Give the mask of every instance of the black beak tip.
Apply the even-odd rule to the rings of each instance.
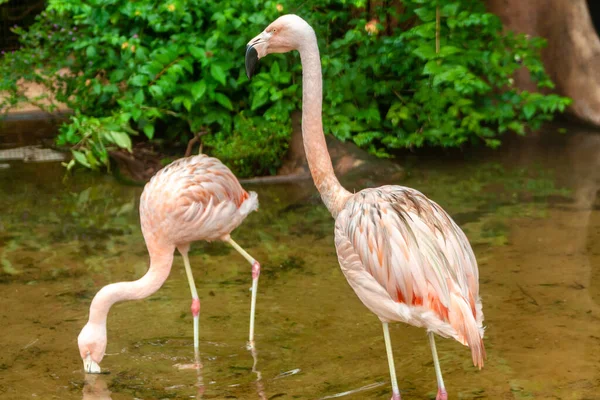
[[[258,63],[258,54],[256,50],[253,46],[249,45],[246,47],[245,60],[245,67],[247,76],[250,80],[254,74],[256,67]]]

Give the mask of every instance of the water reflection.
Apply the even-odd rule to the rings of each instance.
[[[111,392],[108,388],[106,381],[106,375],[100,374],[85,374],[82,400],[112,400]]]
[[[111,392],[108,387],[108,382],[111,378],[109,373],[105,373],[103,374],[84,374],[84,383],[82,393],[82,400],[112,400]],[[203,374],[203,367],[198,368],[194,368],[196,379],[194,383],[189,386],[195,387],[195,394],[194,398],[199,399],[203,399],[206,388],[204,383]],[[179,389],[188,385],[175,385],[165,388],[166,391]],[[262,383],[260,383],[260,372],[258,372],[259,376],[257,382],[260,386],[262,391]],[[262,400],[266,400],[263,392],[262,396],[259,395]],[[197,360],[201,364],[201,360]]]
[[[541,136],[527,140],[527,146],[522,147],[522,155],[530,160],[545,158],[555,165],[559,173],[557,177],[572,189],[572,201],[568,203],[560,203],[555,206],[556,211],[553,225],[559,229],[549,232],[549,235],[559,235],[560,247],[553,251],[559,250],[568,257],[576,258],[578,267],[573,276],[573,281],[565,283],[583,292],[583,298],[593,301],[587,307],[600,317],[600,260],[598,256],[600,246],[598,202],[600,187],[600,132],[579,127],[570,129],[568,134],[559,138]]]
[[[199,363],[200,367],[196,369],[196,374],[197,378],[196,383],[195,385],[197,389],[197,393],[196,398],[202,399],[204,396],[205,388],[203,376],[203,371],[202,362],[199,356],[197,362]]]
[[[256,375],[256,389],[259,399],[263,400],[267,400],[267,397],[265,393],[264,384],[262,380],[262,375],[261,371],[257,368],[258,360],[258,352],[256,348],[256,344],[252,346],[251,345],[250,350],[253,360],[252,372]]]
[[[581,221],[580,228],[573,237],[572,251],[587,254],[587,267],[591,272],[584,275],[581,283],[585,288],[589,288],[588,292],[595,305],[594,313],[600,318],[600,313],[598,308],[600,299],[600,251],[600,222],[598,210],[598,202],[600,187],[600,135],[585,131],[574,134],[569,140],[569,159],[573,166],[574,187],[575,185],[574,196],[573,212],[579,215]]]

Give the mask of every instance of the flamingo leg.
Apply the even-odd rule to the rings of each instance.
[[[200,366],[199,357],[199,323],[200,301],[195,284],[192,272],[187,251],[180,251],[183,258],[186,273],[192,296],[192,302],[191,309],[193,317],[194,335],[194,344],[195,360],[197,365]]]
[[[254,347],[254,327],[255,315],[258,281],[260,273],[260,263],[256,260],[249,254],[230,237],[225,240],[246,259],[252,266],[252,276],[253,280],[252,285],[250,320],[249,337],[248,348],[250,349]]]
[[[393,354],[390,337],[389,330],[387,322],[382,322],[383,330],[389,367],[391,380],[393,394],[391,400],[401,400],[400,393],[398,387],[395,366],[393,358]]]
[[[448,396],[445,388],[442,375],[437,353],[435,341],[433,332],[428,332],[428,335],[432,353],[433,357],[434,367],[436,374],[437,381],[438,387],[438,392],[435,400],[448,400]]]

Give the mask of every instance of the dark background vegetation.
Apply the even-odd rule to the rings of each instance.
[[[164,154],[179,154],[194,134],[203,133],[204,151],[226,162],[240,177],[275,174],[286,152],[291,132],[290,113],[301,108],[301,70],[297,54],[274,55],[262,63],[260,72],[250,83],[243,72],[244,49],[247,42],[281,14],[297,13],[314,26],[319,39],[324,73],[324,120],[325,132],[355,143],[381,158],[406,147],[483,145],[498,147],[505,132],[525,134],[528,128],[535,129],[569,104],[569,99],[552,94],[542,94],[519,90],[512,79],[518,69],[526,68],[540,90],[553,88],[539,56],[545,40],[504,31],[499,18],[487,12],[480,0],[414,0],[380,1],[349,0],[283,1],[197,0],[149,1],[106,0],[68,1],[50,0],[34,22],[24,19],[25,26],[11,27],[12,37],[19,37],[20,47],[13,53],[14,41],[6,38],[6,52],[0,59],[0,91],[11,94],[0,101],[0,110],[7,111],[22,100],[32,102],[52,111],[54,105],[43,105],[42,98],[27,98],[19,82],[25,80],[42,84],[74,113],[61,128],[56,145],[70,149],[74,157],[68,168],[79,165],[94,169],[110,168],[110,153],[134,151],[136,143],[151,143]],[[38,7],[39,2],[8,1],[5,7]]]

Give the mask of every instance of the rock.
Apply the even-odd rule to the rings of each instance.
[[[4,161],[17,160],[25,162],[48,162],[65,161],[65,153],[60,152],[47,148],[43,148],[40,146],[24,146],[22,147],[14,148],[12,149],[0,150],[0,161]]]
[[[378,158],[357,147],[354,143],[341,141],[331,135],[326,135],[326,140],[335,173],[340,178],[350,173],[356,181],[362,178],[375,178],[375,175],[385,175],[393,179],[399,179],[404,176],[404,171],[399,165],[389,160]],[[301,120],[301,112],[295,112],[292,116],[292,123],[293,131],[287,155],[282,166],[278,172],[278,176],[266,179],[279,182],[287,176],[292,179],[309,179],[310,175],[302,141]]]

